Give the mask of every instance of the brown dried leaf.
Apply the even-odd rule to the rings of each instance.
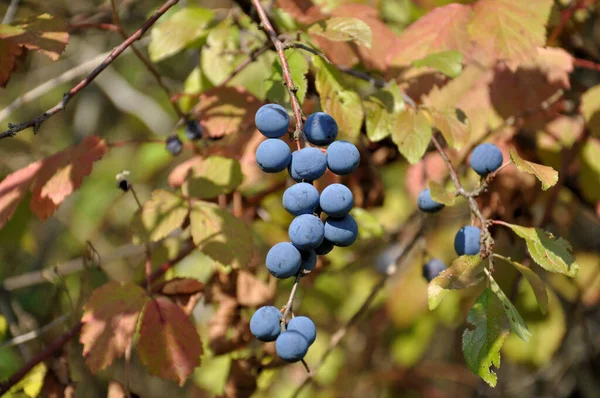
[[[114,281],[106,284],[95,290],[86,304],[82,320],[83,326],[80,341],[83,345],[83,355],[87,357],[86,361],[90,369],[94,373],[107,367],[117,358],[123,355],[130,344],[137,325],[138,318],[148,298],[144,290],[133,283],[121,284]]]
[[[194,325],[182,309],[165,297],[157,297],[146,304],[140,330],[140,337],[138,348],[141,361],[148,368],[149,372],[162,378],[174,380],[182,386],[188,377],[199,364],[203,350],[201,341]]]
[[[156,288],[154,290],[162,294],[167,295],[172,295],[193,294],[205,291],[204,290],[204,284],[196,279],[190,278],[179,277],[166,281],[161,284]]]
[[[0,39],[0,87],[6,87],[9,80],[12,72],[16,67],[16,63],[18,58],[26,54],[26,50],[16,44],[9,41]]]
[[[265,282],[257,278],[252,274],[248,272],[239,270],[237,277],[237,287],[236,291],[237,295],[237,299],[240,305],[249,306],[261,306],[273,299],[275,291]]]
[[[0,40],[7,41],[30,50],[38,51],[46,55],[54,61],[56,61],[65,49],[69,41],[69,35],[66,21],[52,16],[48,14],[44,14],[17,21],[11,25],[0,25]]]

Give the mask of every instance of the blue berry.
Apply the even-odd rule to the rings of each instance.
[[[290,122],[289,116],[286,110],[281,105],[275,104],[265,104],[257,112],[255,116],[255,125],[260,132],[268,138],[278,138],[283,136],[288,130]]]
[[[303,180],[311,182],[318,179],[325,173],[327,166],[326,156],[320,149],[312,147],[307,147],[298,151],[294,151],[292,155],[292,159],[289,166],[289,171],[290,175],[295,181],[299,182]]]
[[[180,154],[182,152],[183,148],[183,144],[179,137],[175,135],[171,135],[173,136],[169,136],[166,140],[166,146],[167,150],[172,154],[170,155],[176,156]]]
[[[302,263],[301,266],[301,277],[308,275],[315,267],[317,262],[317,255],[315,250],[301,250]]]
[[[344,247],[349,246],[356,240],[358,233],[358,225],[351,215],[348,214],[341,218],[335,218],[329,217],[326,221],[324,228],[324,232],[325,238],[336,246]]]
[[[454,246],[455,250],[459,256],[462,255],[477,255],[480,251],[480,240],[481,232],[478,227],[470,226],[465,226],[458,231],[455,237]]]
[[[203,135],[203,131],[198,120],[194,119],[195,120],[188,120],[185,125],[185,132],[186,136],[189,140],[193,141],[201,139]]]
[[[360,161],[360,155],[356,146],[349,142],[341,140],[332,143],[327,149],[327,156],[326,154],[328,168],[334,173],[338,175],[347,175],[352,173],[358,168]]]
[[[295,246],[288,242],[282,242],[273,246],[269,251],[266,257],[266,265],[270,273],[277,278],[282,279],[288,278],[297,274],[300,268],[302,261],[301,255],[299,251]]]
[[[309,344],[306,338],[300,333],[296,331],[286,331],[281,333],[277,339],[275,344],[276,352],[280,358],[288,362],[296,362],[302,360],[308,351]]]
[[[319,203],[319,192],[312,184],[300,182],[291,186],[285,190],[282,200],[284,208],[290,213],[294,215],[309,214],[314,213]]]
[[[332,251],[334,247],[333,243],[332,243],[326,239],[324,239],[322,243],[315,249],[316,254],[319,255],[325,255]]]
[[[297,216],[291,223],[288,230],[290,240],[294,246],[295,246],[299,249],[307,250],[316,248],[322,243],[324,236],[324,229],[323,222],[317,217],[311,214],[302,214],[304,215]]]
[[[323,190],[320,196],[320,201],[319,201],[321,209],[329,216],[334,217],[344,217],[352,209],[354,202],[352,193],[349,188],[342,184],[335,183],[328,186]]]
[[[315,341],[317,332],[316,327],[313,321],[309,318],[305,316],[297,316],[290,320],[287,326],[287,331],[296,331],[304,336],[311,346]]]
[[[338,126],[334,118],[323,112],[317,112],[310,115],[307,119],[304,128],[304,130],[307,140],[313,144],[323,146],[331,144],[336,139],[338,132]]]
[[[485,176],[490,173],[498,169],[502,165],[503,159],[502,153],[497,146],[489,143],[485,143],[477,146],[472,152],[470,160],[471,167],[481,176]]]
[[[428,282],[431,282],[435,278],[443,271],[447,268],[444,262],[436,258],[434,258],[429,261],[423,266],[423,275]]]
[[[271,173],[279,172],[285,170],[288,166],[291,160],[291,152],[289,146],[284,141],[277,139],[267,139],[259,145],[256,151],[256,160],[258,165],[264,172]]]
[[[445,207],[444,204],[434,201],[431,196],[430,189],[426,188],[419,193],[417,204],[419,209],[424,212],[429,213],[434,213],[439,211]]]
[[[265,342],[275,341],[280,334],[281,329],[280,322],[282,315],[278,308],[271,306],[263,306],[254,313],[250,321],[250,332],[259,340]]]

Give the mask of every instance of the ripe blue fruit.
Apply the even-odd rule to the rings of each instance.
[[[319,255],[325,255],[332,251],[334,247],[333,243],[332,243],[326,239],[324,239],[322,243],[315,249],[316,254]]]
[[[480,176],[484,176],[498,169],[502,165],[503,159],[502,153],[497,146],[489,143],[485,143],[477,146],[473,151],[471,155],[470,162],[471,166]]]
[[[336,246],[344,247],[349,246],[356,240],[358,233],[358,226],[353,217],[349,213],[347,215],[341,218],[335,218],[331,217],[327,218],[324,228],[324,232],[325,238]]]
[[[288,231],[291,243],[299,249],[307,250],[317,248],[322,243],[324,236],[324,229],[323,222],[317,217],[311,214],[302,214],[304,215],[297,216],[290,224]]]
[[[352,191],[343,184],[334,183],[326,187],[321,193],[319,203],[321,208],[328,216],[335,217],[344,217],[352,208],[354,203]]]
[[[276,340],[275,346],[278,356],[282,359],[288,362],[297,362],[304,358],[309,348],[309,344],[306,338],[300,333],[296,331],[285,331],[279,335],[279,336]]]
[[[480,251],[480,240],[481,232],[479,228],[474,226],[465,226],[458,231],[455,237],[454,246],[455,250],[459,256],[462,255],[477,255]]]
[[[327,167],[334,173],[338,175],[346,175],[350,174],[358,168],[360,161],[360,155],[356,146],[349,142],[343,140],[332,142],[332,144],[327,148],[326,161],[327,159]]]
[[[269,251],[266,257],[266,265],[270,273],[277,278],[282,279],[288,278],[297,274],[300,268],[302,261],[301,255],[299,251],[295,246],[288,242],[281,242],[273,246]]]
[[[303,180],[308,181],[313,181],[318,179],[325,173],[327,166],[326,156],[320,149],[312,147],[307,147],[293,152],[291,161],[289,165],[289,171],[290,175],[295,181],[300,182]]]
[[[167,150],[172,154],[170,155],[176,156],[180,154],[182,152],[183,148],[183,144],[179,137],[175,135],[171,135],[173,136],[169,136],[166,140],[166,146]]]
[[[426,188],[419,193],[417,204],[419,209],[424,212],[429,213],[434,213],[439,211],[445,207],[444,204],[434,201],[431,196],[430,189]]]
[[[203,131],[201,126],[200,125],[199,121],[194,119],[195,120],[188,120],[185,125],[185,132],[186,136],[189,140],[193,141],[201,139],[203,135]]]
[[[319,203],[319,192],[312,184],[302,182],[293,185],[286,189],[283,195],[282,200],[283,205],[286,210],[293,215],[310,214],[314,213]]]
[[[313,144],[323,146],[331,144],[336,139],[338,132],[338,126],[334,118],[328,114],[323,112],[317,112],[310,115],[307,119],[304,128],[304,130],[307,140]]]
[[[303,277],[307,275],[315,268],[317,261],[317,255],[315,250],[301,250],[301,256],[302,260],[301,267],[301,276]]]
[[[268,138],[278,138],[283,136],[288,130],[290,122],[289,116],[286,110],[281,105],[275,104],[266,104],[259,109],[255,115],[255,125],[260,132]]]
[[[424,264],[423,269],[423,275],[428,282],[431,282],[435,278],[443,271],[447,268],[444,262],[436,258],[431,259],[431,260]]]
[[[305,316],[297,316],[290,320],[287,326],[287,331],[296,331],[304,336],[310,345],[312,345],[316,338],[317,331],[314,322],[309,318]]]
[[[281,329],[280,322],[282,315],[278,308],[271,306],[263,306],[254,313],[250,321],[250,332],[259,340],[265,342],[275,341],[280,334]]]
[[[271,173],[279,172],[285,170],[288,166],[291,160],[291,152],[289,146],[284,141],[277,139],[267,139],[259,145],[256,151],[256,160],[258,165],[264,172]]]

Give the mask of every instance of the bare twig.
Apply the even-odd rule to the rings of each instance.
[[[0,349],[11,347],[25,343],[35,339],[39,337],[51,329],[60,324],[68,320],[71,315],[69,312],[55,319],[46,325],[45,325],[40,328],[23,334],[12,338],[12,339],[0,345]]]
[[[68,24],[68,30],[71,31],[81,30],[88,29],[97,29],[106,31],[119,32],[120,27],[114,24],[104,23],[94,23],[90,22],[88,23],[84,23]]]
[[[13,20],[16,14],[18,6],[20,0],[11,0],[11,1],[6,12],[2,21],[2,24],[10,24]]]
[[[560,12],[560,18],[559,23],[553,30],[550,34],[548,38],[547,43],[549,45],[553,44],[558,38],[564,29],[567,23],[572,17],[577,10],[587,7],[584,0],[576,0],[571,3],[568,8],[565,9]]]
[[[107,57],[86,77],[65,94],[60,102],[37,117],[24,123],[16,124],[9,123],[8,129],[0,134],[0,139],[16,136],[15,135],[19,132],[32,127],[35,134],[42,124],[50,118],[64,110],[69,101],[92,81],[126,49],[132,45],[135,41],[139,40],[148,29],[163,15],[172,7],[180,1],[178,0],[167,0],[159,9],[155,11],[149,19],[134,33],[129,38],[113,49]]]
[[[285,325],[287,315],[291,312],[293,307],[293,303],[299,283],[301,273],[298,273],[295,278],[295,280],[287,302],[284,308],[285,308],[282,317],[282,321]]]
[[[252,2],[257,11],[259,17],[263,28],[272,41],[278,55],[282,68],[284,83],[289,94],[295,119],[296,125],[292,138],[296,141],[297,148],[300,149],[304,146],[302,110],[296,95],[298,87],[294,85],[291,75],[291,73],[285,54],[284,44],[279,38],[259,0],[252,0]]]
[[[333,64],[332,63],[323,52],[320,51],[304,44],[295,42],[285,42],[283,46],[285,50],[286,49],[292,48],[299,49],[309,52],[322,58],[329,64]]]

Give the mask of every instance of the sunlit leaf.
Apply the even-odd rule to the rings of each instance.
[[[289,49],[285,51],[293,82],[298,90],[296,95],[300,103],[302,103],[306,94],[307,84],[306,74],[308,73],[308,63],[305,57],[299,50]],[[265,86],[266,95],[268,100],[275,103],[289,103],[289,96],[283,80],[283,74],[280,61],[277,57],[273,62],[271,75],[266,79]]]
[[[413,61],[413,65],[416,67],[429,67],[435,69],[452,78],[459,76],[462,71],[462,65],[463,57],[461,53],[455,50],[449,50],[436,53],[430,54],[423,58]]]
[[[455,202],[456,198],[456,193],[448,191],[440,184],[432,180],[427,183],[430,191],[431,198],[435,201],[443,204],[447,206],[453,206]]]
[[[218,197],[218,195],[232,192],[237,187],[242,183],[243,179],[240,163],[235,159],[218,156],[210,156],[191,169],[191,174],[188,178],[187,188],[189,196],[201,199]]]
[[[434,125],[442,134],[449,145],[455,149],[459,149],[470,140],[470,124],[464,113],[458,109],[451,109],[442,111],[434,109],[430,109],[429,112],[433,120]]]
[[[450,266],[430,282],[428,287],[429,307],[431,311],[438,306],[449,289],[464,289],[480,283],[483,279],[481,274],[484,267],[480,256],[476,255],[470,256],[466,254],[455,259]]]
[[[490,386],[495,387],[497,382],[497,376],[491,367],[500,368],[500,350],[506,338],[509,334],[508,324],[502,303],[490,289],[486,288],[477,300],[469,312],[467,319],[467,329],[463,332],[462,341],[462,347],[466,363],[470,370],[481,377]]]
[[[186,201],[181,197],[173,193],[163,190],[154,191],[151,199],[144,203],[142,209],[135,214],[132,224],[132,228],[136,236],[136,241],[158,241],[166,237],[182,225],[189,211]]]
[[[392,134],[392,139],[397,146],[401,154],[412,164],[417,163],[423,156],[430,142],[432,134],[432,127],[427,117],[421,112],[410,108],[398,115],[395,125],[395,130]]]
[[[53,60],[56,61],[65,49],[69,41],[69,35],[66,21],[60,18],[47,14],[42,14],[22,20],[19,20],[10,25],[6,25],[0,24],[0,43],[5,41],[27,49],[41,52]]]
[[[334,17],[323,21],[318,22],[309,28],[309,32],[323,36],[332,41],[353,41],[360,45],[370,48],[372,43],[372,33],[370,27],[364,22],[358,18],[344,17]]]
[[[531,333],[528,329],[522,317],[512,303],[501,289],[492,276],[488,276],[489,283],[489,287],[496,295],[500,301],[501,301],[509,321],[511,331],[521,338],[523,341],[528,342],[531,335]]]
[[[515,150],[511,148],[510,155],[511,159],[515,164],[520,171],[535,175],[542,184],[542,189],[545,190],[555,185],[558,181],[559,176],[557,171],[551,167],[542,165],[527,161],[521,158]]]
[[[383,140],[392,134],[395,129],[395,124],[399,114],[405,111],[405,107],[401,91],[393,81],[389,86],[379,90],[367,98],[363,103],[366,113],[366,129],[367,135],[371,141],[375,142]]]

